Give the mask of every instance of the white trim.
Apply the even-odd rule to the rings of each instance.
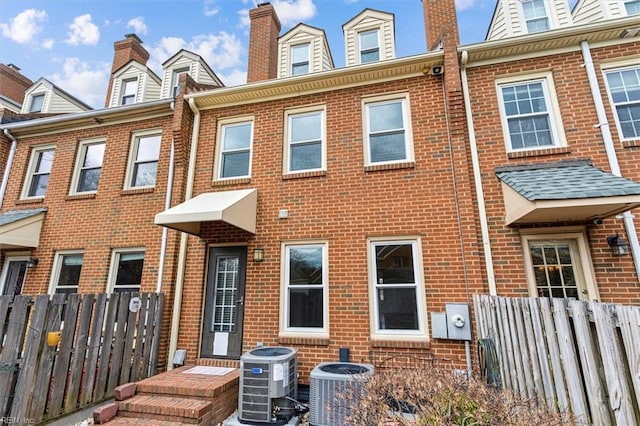
[[[86,153],[89,146],[104,144],[106,149],[106,137],[99,137],[95,138],[85,139],[79,141],[76,159],[73,174],[72,182],[69,193],[70,195],[83,194],[89,194],[96,193],[98,189],[89,191],[78,191],[78,186],[80,177],[83,167],[83,163],[86,157]],[[102,166],[104,159],[104,150],[103,152],[103,156],[100,167],[102,175]]]
[[[304,42],[299,42],[288,44],[288,48],[290,61],[288,69],[288,75],[291,76],[307,74],[313,71],[311,57],[312,59],[312,40]],[[302,64],[305,62],[294,62],[294,49],[302,46],[306,46],[307,60],[306,62],[307,66],[307,72],[303,73],[294,74],[294,65],[298,64]]]
[[[54,155],[52,161],[55,161],[55,156],[56,144],[47,144],[33,147],[31,151],[30,159],[24,184],[21,195],[21,199],[39,199],[44,198],[46,194],[44,195],[29,196],[29,189],[32,183],[35,172],[36,164],[37,159],[36,158],[39,153],[49,151],[53,151]],[[51,169],[49,172],[49,178],[51,173]],[[48,190],[48,183],[47,188]]]
[[[60,277],[60,273],[62,265],[62,260],[64,256],[81,254],[84,257],[84,250],[80,249],[81,250],[65,250],[59,251],[55,253],[54,261],[52,271],[50,275],[50,280],[48,290],[48,294],[51,295],[55,294],[58,287],[58,282]],[[79,288],[79,284],[75,287]]]
[[[134,168],[137,160],[138,148],[140,139],[148,137],[157,136],[161,139],[158,148],[158,157],[156,161],[157,167],[159,164],[162,141],[162,128],[156,128],[154,129],[142,130],[133,132],[132,134],[128,157],[127,170],[125,176],[124,189],[154,188],[157,182],[157,177],[158,167],[156,169],[156,181],[153,185],[135,186],[132,184]]]
[[[525,14],[523,4],[523,0],[518,1],[519,7],[519,12],[522,25],[521,29],[523,34],[533,34],[551,30],[551,29],[555,28],[555,25],[551,18],[549,8],[548,8],[545,0],[541,0],[545,13],[545,17],[547,21],[547,29],[536,31],[529,31],[528,24]],[[525,0],[528,1],[537,1],[535,0]]]
[[[284,133],[283,174],[291,174],[315,171],[326,171],[326,154],[327,148],[326,133],[326,105],[317,105],[300,108],[291,109],[285,111]],[[321,155],[320,167],[318,168],[298,170],[290,170],[291,132],[291,120],[294,116],[311,115],[315,113],[320,113],[320,125],[321,126],[320,133]]]
[[[382,25],[377,25],[366,28],[359,28],[356,33],[356,46],[357,64],[363,64],[380,61],[385,59],[383,52],[381,40]],[[362,35],[365,33],[370,33],[376,31],[377,46],[378,52],[378,59],[364,62],[363,63],[362,58],[363,50],[361,44]]]
[[[420,236],[398,236],[396,237],[370,237],[367,239],[368,279],[369,299],[370,327],[371,338],[381,340],[429,340],[428,331],[423,262],[422,245]],[[377,285],[375,279],[377,275],[376,266],[376,253],[374,247],[382,243],[400,245],[411,245],[414,277],[415,282],[411,286],[416,290],[416,302],[418,330],[396,330],[398,329],[383,330],[379,329],[378,322]]]
[[[250,116],[242,116],[220,119],[217,124],[216,149],[216,156],[214,166],[214,181],[221,181],[237,179],[250,178],[252,170],[253,147],[255,118],[251,114]],[[224,152],[222,148],[223,144],[224,132],[226,126],[241,125],[245,124],[250,124],[251,128],[250,134],[249,147],[242,150],[248,149],[249,153],[249,159],[248,170],[246,175],[226,177],[221,177],[222,169],[222,160]]]
[[[0,295],[4,294],[4,289],[8,272],[10,262],[25,262],[31,259],[29,255],[12,255],[7,253],[4,262],[0,276]],[[28,273],[28,268],[25,272],[25,281]]]
[[[146,252],[144,247],[130,247],[126,248],[116,248],[112,249],[109,271],[107,283],[106,293],[113,293],[115,286],[115,281],[117,277],[118,267],[121,253],[122,254],[137,252],[141,252],[143,255],[143,268],[142,275],[144,275],[144,262],[146,259]],[[139,285],[141,289],[142,281]]]
[[[602,65],[602,77],[604,81],[606,89],[606,93],[616,125],[616,129],[618,133],[618,137],[620,141],[631,141],[640,139],[640,134],[636,137],[625,137],[622,130],[616,108],[616,104],[613,99],[607,76],[608,73],[612,73],[636,69],[640,74],[640,67],[638,58],[631,59],[627,59]],[[629,104],[636,104],[634,102]]]
[[[279,315],[280,319],[279,336],[296,337],[329,338],[329,245],[327,240],[301,240],[299,241],[283,241],[281,244],[281,272],[280,301]],[[288,266],[289,262],[289,247],[308,248],[321,247],[323,267],[322,276],[322,286],[317,286],[323,290],[323,326],[319,328],[288,327],[288,289],[287,285],[289,274]]]

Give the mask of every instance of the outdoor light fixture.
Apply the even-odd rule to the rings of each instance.
[[[255,248],[253,252],[253,260],[256,262],[262,262],[264,259],[264,249],[259,247],[257,248]]]
[[[612,251],[613,256],[620,256],[625,255],[630,253],[630,244],[624,239],[615,234],[616,235],[609,235],[607,238],[607,242]]]
[[[39,263],[39,259],[37,258],[29,258],[31,259],[27,260],[26,265],[27,268],[32,268],[38,265]]]

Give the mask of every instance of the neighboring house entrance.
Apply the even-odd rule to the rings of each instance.
[[[27,259],[23,257],[7,257],[2,273],[2,277],[0,291],[1,289],[0,295],[17,295],[21,294],[23,284],[25,279],[27,266]]]
[[[246,247],[213,247],[209,249],[208,270],[202,332],[201,357],[214,357],[239,359],[242,351],[242,342],[246,267],[247,251]]]

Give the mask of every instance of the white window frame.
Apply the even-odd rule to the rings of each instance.
[[[382,53],[381,32],[381,27],[374,27],[372,28],[362,29],[357,32],[358,58],[358,63],[363,64],[377,62],[383,59]],[[374,32],[376,33],[378,58],[377,60],[363,61],[363,53],[373,52],[377,49],[370,48],[365,51],[362,46],[362,35],[372,33]]]
[[[622,0],[621,9],[622,10],[623,10],[626,16],[633,16],[639,14],[640,14],[640,12],[636,13],[632,13],[630,14],[628,10],[628,5],[634,3],[640,3],[638,0]]]
[[[253,147],[255,122],[253,116],[244,116],[240,117],[228,118],[219,120],[217,128],[216,156],[214,168],[214,180],[221,181],[238,179],[251,178],[252,167]],[[227,127],[235,126],[249,124],[250,124],[251,128],[249,146],[246,148],[224,151],[223,149],[225,133]],[[240,152],[243,151],[248,151],[249,153],[248,167],[247,174],[243,175],[224,177],[222,176],[223,170],[223,161],[224,154],[231,152]]]
[[[496,79],[496,84],[497,98],[501,119],[505,148],[508,153],[565,147],[567,144],[565,136],[559,107],[552,75],[550,71],[546,72],[506,77]],[[508,119],[503,100],[502,87],[523,85],[537,82],[541,82],[548,115],[552,141],[553,145],[543,146],[526,147],[516,149],[512,148],[511,136],[509,130]]]
[[[421,246],[421,238],[418,236],[405,236],[403,237],[371,237],[367,239],[367,252],[368,266],[370,326],[371,338],[381,340],[396,340],[429,341],[428,331],[423,262],[423,258]],[[412,245],[412,250],[415,282],[411,286],[415,288],[416,298],[416,304],[418,319],[418,330],[383,330],[379,328],[379,321],[377,293],[378,285],[376,281],[377,273],[376,253],[375,246],[384,243],[394,245]],[[407,287],[410,285],[405,285],[402,287]]]
[[[281,247],[281,267],[280,328],[280,336],[327,338],[329,337],[329,263],[328,254],[329,248],[328,241],[324,240],[303,240],[299,241],[290,241],[282,242]],[[323,292],[323,326],[319,328],[303,327],[288,327],[289,301],[289,268],[290,248],[311,248],[313,247],[322,247],[323,251],[322,256],[323,267],[322,276],[323,286],[314,285],[313,288],[321,288]]]
[[[364,146],[364,154],[365,166],[370,166],[388,164],[406,163],[414,161],[414,148],[412,130],[410,102],[408,94],[394,94],[369,97],[362,99]],[[400,102],[402,107],[404,138],[405,158],[396,160],[372,162],[371,157],[370,138],[369,123],[370,125],[369,114],[369,106],[395,103]]]
[[[293,44],[289,46],[289,54],[291,59],[290,70],[290,75],[293,76],[309,74],[311,71],[311,45],[310,41],[305,43],[299,43]],[[307,55],[306,61],[298,62],[294,62],[294,50],[302,47],[306,47],[306,51]],[[305,63],[307,66],[307,71],[296,74],[294,71],[297,65],[304,65]]]
[[[0,274],[0,295],[2,295],[5,289],[4,287],[6,283],[9,267],[10,262],[21,262],[30,260],[30,254],[21,254],[22,252],[11,253],[10,251],[5,253],[4,263],[2,267],[2,271]],[[29,269],[28,267],[25,272],[25,280],[28,275]]]
[[[43,111],[46,98],[46,94],[47,93],[44,92],[40,93],[36,93],[31,95],[29,109],[28,113],[40,113]],[[34,111],[34,106],[36,99],[41,99],[41,101],[39,109],[35,110]]]
[[[80,255],[84,256],[84,250],[66,250],[62,251],[56,252],[52,271],[50,279],[48,294],[51,295],[55,294],[57,289],[62,287],[59,286],[60,273],[62,268],[64,256],[69,256]],[[76,288],[76,294],[79,287],[79,282]],[[65,286],[61,288],[69,288],[71,287]],[[84,257],[83,262],[82,267],[84,263]]]
[[[572,249],[572,254],[573,262],[575,266],[576,281],[582,283],[578,285],[579,289],[586,290],[586,294],[579,292],[579,297],[596,301],[600,299],[598,288],[595,279],[595,273],[593,267],[586,231],[584,227],[564,227],[560,228],[546,228],[520,230],[525,272],[530,297],[538,297],[538,291],[533,270],[533,266],[530,251],[530,242],[555,241],[564,241],[569,242]]]
[[[189,65],[184,67],[177,68],[172,71],[171,94],[172,97],[175,97],[179,95],[179,77],[183,74],[190,75],[190,69]]]
[[[113,249],[111,256],[109,272],[107,282],[107,293],[113,293],[115,290],[115,281],[117,277],[119,263],[121,254],[124,254],[141,252],[143,255],[143,269],[142,274],[144,277],[144,262],[147,262],[146,253],[144,247],[131,247],[129,248],[121,248]],[[141,281],[138,287],[137,291],[141,291],[142,281],[142,276]]]
[[[291,174],[318,171],[326,171],[326,106],[311,106],[303,108],[290,109],[285,112],[285,130],[284,168],[283,172],[286,174]],[[293,146],[307,143],[310,141],[292,141],[292,124],[295,117],[315,114],[320,114],[320,140],[321,150],[320,167],[311,169],[291,170],[291,159],[292,155],[291,150]]]
[[[121,85],[120,101],[120,105],[126,105],[135,104],[137,95],[138,87],[138,78],[129,78],[127,79],[123,79]],[[129,88],[133,88],[132,93],[127,90]],[[129,98],[134,100],[131,102],[127,102]]]
[[[640,71],[640,67],[639,63],[640,59],[636,57],[636,58],[605,65],[607,67],[603,67],[602,71],[608,98],[611,106],[612,114],[615,120],[617,130],[620,140],[624,141],[639,140],[640,138],[640,133],[638,136],[626,137],[624,135],[616,107],[616,104],[613,99],[607,75],[608,73],[619,72],[631,69],[635,69]],[[636,102],[623,103],[626,105],[640,104],[640,101]]]
[[[524,0],[520,0],[521,12],[524,25],[524,29],[526,30],[526,33],[531,34],[551,30],[551,22],[549,14],[549,10],[547,8],[545,0]],[[542,5],[544,9],[544,19],[546,19],[547,27],[548,28],[540,30],[532,31],[529,27],[529,22],[537,21],[543,18],[542,16],[538,16],[527,20],[525,9],[524,11],[524,3],[532,3],[537,1],[541,1]]]
[[[21,199],[39,199],[44,198],[48,189],[51,180],[47,181],[47,189],[43,195],[29,195],[29,191],[35,176],[48,174],[50,179],[52,169],[53,169],[53,161],[55,161],[55,154],[56,146],[53,144],[49,144],[38,146],[32,148],[31,156],[28,167],[25,183],[21,195]],[[39,173],[35,170],[38,165],[39,156],[44,152],[48,152],[49,151],[53,151],[53,156],[51,169],[46,173]]]
[[[128,159],[127,172],[125,176],[124,189],[131,189],[152,188],[156,187],[159,168],[160,154],[162,146],[162,133],[161,129],[148,129],[150,130],[138,131],[133,133],[130,145],[130,149]],[[149,163],[152,161],[138,161],[138,150],[140,140],[149,137],[153,137],[158,136],[160,140],[157,159],[155,160],[156,164],[156,179],[153,185],[145,185],[135,186],[133,185],[135,166],[140,163]]]
[[[98,190],[80,191],[79,190],[80,179],[84,170],[93,169],[97,169],[97,167],[85,167],[84,164],[87,152],[90,146],[100,145],[104,145],[105,149],[103,152],[103,157],[100,166],[100,177],[102,176],[102,167],[104,160],[104,153],[106,150],[106,138],[93,138],[91,139],[81,140],[78,147],[78,152],[74,169],[72,184],[70,191],[70,195],[83,194],[89,194],[96,193]],[[99,183],[100,178],[98,178],[98,186]]]

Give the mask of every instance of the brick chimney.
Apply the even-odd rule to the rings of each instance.
[[[453,39],[453,44],[459,45],[459,38],[457,20],[455,5],[455,0],[421,0],[423,4],[423,8],[425,27],[427,50],[430,51],[442,46],[441,45],[444,34]]]
[[[114,44],[114,56],[113,60],[110,80],[109,82],[107,96],[105,102],[105,107],[108,107],[113,83],[113,74],[117,71],[124,65],[133,60],[134,60],[146,66],[146,64],[150,56],[149,52],[142,46],[143,42],[136,34],[126,34],[124,40],[116,41]]]
[[[32,81],[20,73],[20,68],[13,64],[0,64],[0,95],[4,96],[18,103],[22,104],[24,100],[25,91],[34,84]]]
[[[281,25],[274,8],[270,3],[261,3],[249,12],[251,23],[249,46],[247,78],[248,83],[273,79],[277,77],[278,39]]]

